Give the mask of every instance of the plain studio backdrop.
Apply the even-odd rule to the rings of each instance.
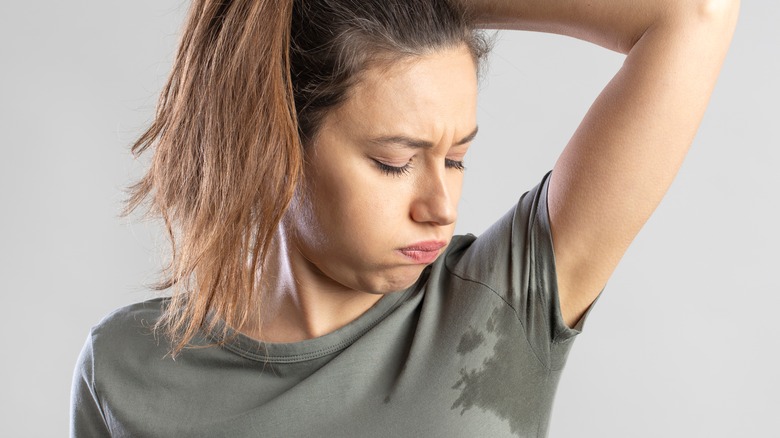
[[[776,318],[780,304],[780,196],[780,135],[778,131],[780,92],[780,2],[744,1],[735,36],[703,123],[678,176],[663,201],[625,254],[572,350],[554,404],[551,437],[780,437],[780,358]],[[69,394],[74,363],[90,328],[112,309],[153,296],[144,286],[155,280],[166,242],[159,226],[138,216],[118,219],[124,187],[141,175],[147,160],[132,160],[128,147],[152,119],[157,96],[169,70],[188,2],[166,0],[94,1],[3,2],[0,8],[0,143],[3,149],[0,158],[0,265],[3,290],[1,327],[3,336],[0,437],[66,436],[68,426]],[[621,65],[623,56],[588,43],[557,35],[501,31],[481,90],[478,115],[480,133],[466,159],[467,170],[457,232],[480,234],[551,168],[593,99]]]

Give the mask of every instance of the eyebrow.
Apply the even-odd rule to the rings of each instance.
[[[425,140],[413,138],[402,135],[392,135],[388,136],[381,136],[370,140],[371,142],[382,145],[383,144],[394,144],[417,149],[428,149],[433,147],[435,143]],[[454,144],[453,146],[457,146],[465,144],[473,140],[477,134],[478,130],[478,125],[471,133]]]

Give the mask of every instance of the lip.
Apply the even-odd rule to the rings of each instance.
[[[424,241],[416,243],[404,248],[398,249],[399,252],[407,258],[419,264],[429,264],[436,260],[440,253],[442,248],[447,247],[447,242],[443,241],[429,240],[431,241]]]

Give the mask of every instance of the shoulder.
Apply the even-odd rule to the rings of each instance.
[[[78,360],[75,375],[80,376],[94,394],[99,394],[110,399],[117,393],[117,388],[123,388],[126,382],[137,382],[149,361],[155,358],[162,359],[168,351],[167,344],[154,337],[152,328],[162,313],[169,300],[168,298],[157,298],[122,307],[115,310],[104,317],[91,329]]]
[[[116,309],[101,319],[91,330],[90,335],[91,348],[95,367],[118,363],[136,358],[153,355],[164,356],[168,346],[154,335],[153,328],[169,301],[169,298],[157,298],[136,303]]]
[[[137,333],[146,333],[151,331],[151,327],[156,323],[170,298],[156,298],[145,301],[132,304],[116,309],[101,319],[92,329],[92,334],[94,338],[111,338],[132,336]]]
[[[550,245],[546,245],[549,239],[549,227],[546,214],[546,190],[551,172],[547,172],[539,182],[521,195],[513,205],[489,227],[477,237],[472,234],[454,236],[446,260],[446,267],[454,274],[472,280],[486,282],[492,287],[504,288],[508,286],[512,276],[522,276],[527,281],[531,264],[544,257],[552,257]]]

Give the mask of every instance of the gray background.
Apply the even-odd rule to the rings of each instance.
[[[575,346],[560,385],[553,416],[551,437],[780,437],[780,392],[777,324],[773,320],[780,306],[779,253],[780,138],[777,130],[780,68],[780,3],[745,0],[733,44],[698,136],[670,191],[623,258]],[[0,262],[4,316],[0,320],[3,337],[1,436],[63,436],[67,432],[69,392],[74,363],[90,327],[114,308],[153,296],[143,286],[154,280],[166,242],[156,224],[138,218],[118,219],[123,187],[141,174],[145,160],[133,161],[127,147],[151,120],[157,96],[169,69],[186,3],[179,1],[136,1],[4,2],[0,7],[0,146],[0,202]],[[491,58],[479,105],[480,134],[467,159],[468,170],[457,233],[479,233],[502,214],[551,167],[593,99],[620,66],[622,56],[583,42],[555,35],[503,32]]]

